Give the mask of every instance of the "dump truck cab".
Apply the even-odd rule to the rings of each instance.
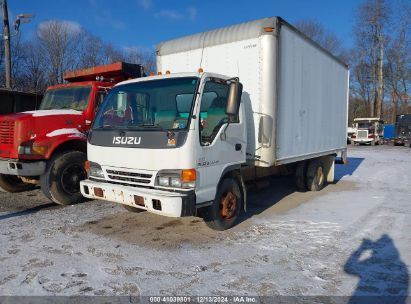
[[[141,65],[131,65],[121,62],[113,64],[65,73],[64,79],[70,83],[56,85],[49,87],[45,93],[40,106],[38,110],[0,116],[0,187],[4,190],[10,192],[17,192],[31,189],[35,184],[40,184],[44,194],[56,203],[69,204],[79,201],[83,199],[79,191],[79,183],[86,175],[83,164],[86,158],[86,133],[91,126],[96,112],[104,97],[116,82],[130,78],[142,76],[143,72]]]
[[[351,140],[353,144],[371,144],[369,145],[383,144],[384,142],[383,129],[384,123],[381,119],[377,118],[354,118],[354,124],[355,132],[351,136]]]

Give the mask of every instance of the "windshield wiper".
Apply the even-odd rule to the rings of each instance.
[[[148,127],[157,128],[163,131],[165,131],[165,130],[161,125],[157,124],[153,124],[149,123],[151,124],[141,124],[136,126],[139,127]]]
[[[93,130],[100,129],[112,129],[116,127],[117,126],[109,125],[102,125],[104,126],[100,126],[92,129],[95,129]]]

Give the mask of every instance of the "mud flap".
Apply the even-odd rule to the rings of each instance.
[[[324,174],[328,183],[333,183],[334,181],[334,175],[335,163],[336,163],[334,155],[327,155],[329,156],[325,156],[321,157],[321,161],[323,165],[324,170]]]

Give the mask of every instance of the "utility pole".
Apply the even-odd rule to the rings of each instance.
[[[6,84],[5,84],[7,89],[11,89],[11,59],[10,38],[10,32],[8,14],[7,4],[7,0],[3,0],[2,3],[3,25],[3,35],[5,43],[4,42],[5,48],[5,64],[6,80]]]

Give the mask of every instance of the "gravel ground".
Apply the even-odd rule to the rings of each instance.
[[[350,165],[336,165],[336,182],[319,192],[297,192],[289,178],[271,178],[268,187],[251,192],[248,212],[239,225],[225,232],[213,232],[199,219],[194,217],[175,219],[157,216],[146,212],[134,214],[115,204],[99,201],[64,207],[51,204],[38,190],[17,194],[0,193],[0,295],[131,295],[135,296],[164,295],[317,295],[401,295],[410,295],[411,234],[411,148],[383,146],[361,146],[349,148]],[[406,303],[402,297],[399,303]]]

